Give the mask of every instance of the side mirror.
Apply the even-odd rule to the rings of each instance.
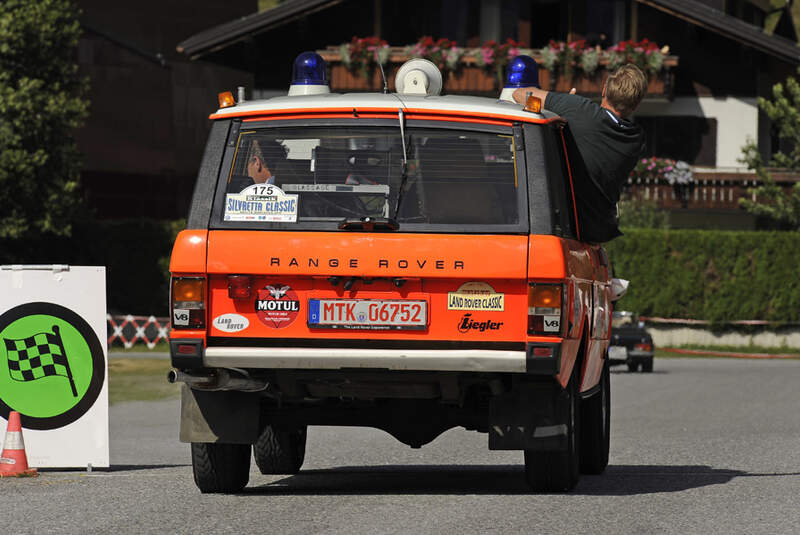
[[[629,285],[629,281],[624,279],[612,278],[611,283],[611,301],[614,302],[618,300],[625,295],[628,289]]]

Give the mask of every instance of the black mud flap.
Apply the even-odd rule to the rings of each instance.
[[[181,394],[181,412],[180,441],[187,443],[195,442],[241,444],[254,444],[259,434],[259,398],[257,394],[232,391],[221,391],[217,392],[194,390],[183,384]]]
[[[557,385],[518,385],[509,393],[494,396],[491,400],[489,410],[489,450],[500,450],[563,451],[567,449],[567,424],[569,405],[568,394]]]

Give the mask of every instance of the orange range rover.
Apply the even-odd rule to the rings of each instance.
[[[582,473],[601,474],[608,463],[610,386],[607,353],[611,312],[610,265],[602,247],[581,242],[570,162],[578,157],[565,141],[569,126],[531,97],[526,107],[501,99],[440,95],[441,76],[433,63],[414,59],[401,68],[394,81],[397,93],[333,94],[328,91],[323,60],[315,53],[303,53],[295,63],[295,79],[287,96],[248,102],[221,93],[195,187],[186,229],[176,239],[171,259],[171,382],[183,382],[180,441],[190,443],[195,481],[201,492],[237,492],[248,484],[251,454],[263,474],[298,473],[303,463],[308,425],[367,426],[382,429],[409,446],[419,448],[454,426],[488,434],[489,450],[523,450],[526,479],[535,491],[569,491]]]

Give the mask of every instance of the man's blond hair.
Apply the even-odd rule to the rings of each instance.
[[[646,92],[648,83],[645,75],[638,67],[632,64],[627,64],[620,67],[607,77],[605,88],[605,97],[607,100],[622,117],[627,118],[635,111],[644,96]]]

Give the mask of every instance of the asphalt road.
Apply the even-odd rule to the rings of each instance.
[[[46,471],[37,479],[0,479],[0,532],[5,533],[464,533],[775,533],[800,533],[800,395],[800,361],[765,361],[710,359],[656,359],[654,374],[612,373],[612,446],[610,466],[603,476],[583,476],[575,491],[567,495],[531,495],[523,481],[521,452],[488,452],[486,435],[453,429],[420,450],[409,449],[381,431],[352,428],[311,428],[304,471],[294,477],[264,476],[253,470],[248,488],[238,496],[201,495],[193,484],[188,447],[177,442],[178,402],[125,403],[111,408],[111,471],[101,472]]]

